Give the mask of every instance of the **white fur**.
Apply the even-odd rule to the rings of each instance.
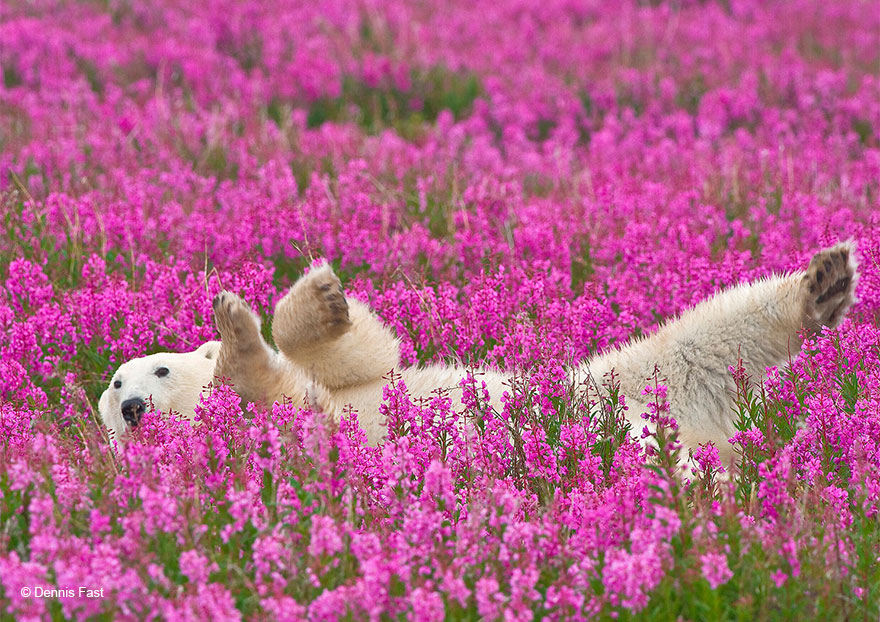
[[[124,384],[117,390],[111,385],[101,398],[100,411],[106,426],[118,436],[125,428],[118,406],[130,396],[151,397],[156,409],[191,416],[201,390],[215,375],[228,377],[244,398],[269,404],[285,398],[315,406],[338,418],[349,406],[355,410],[371,444],[378,444],[387,433],[379,411],[387,375],[392,369],[401,377],[413,397],[428,397],[438,389],[447,389],[460,406],[460,383],[469,370],[451,365],[401,369],[398,365],[398,340],[363,303],[345,300],[338,280],[328,266],[315,266],[293,286],[276,308],[273,333],[281,350],[276,352],[261,338],[259,320],[242,299],[226,291],[215,299],[215,320],[224,342],[218,356],[214,341],[189,354],[158,354],[125,363],[113,377]],[[668,387],[668,400],[686,450],[713,441],[727,463],[734,457],[727,439],[735,433],[732,399],[735,387],[729,369],[741,359],[747,373],[757,380],[767,367],[784,365],[801,350],[799,331],[837,325],[855,299],[853,293],[857,277],[853,243],[844,243],[816,254],[807,270],[742,284],[719,293],[661,327],[655,333],[599,355],[569,370],[569,378],[587,400],[600,397],[613,369],[629,407],[627,416],[637,437],[646,424],[640,415],[648,410],[641,391],[653,381],[655,366],[661,383]],[[478,379],[487,385],[492,407],[500,409],[502,392],[509,391],[510,375],[494,370],[481,370]],[[167,366],[172,373],[162,380],[153,374],[158,366]]]

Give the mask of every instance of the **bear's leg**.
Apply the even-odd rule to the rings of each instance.
[[[651,336],[593,359],[577,370],[581,377],[601,377],[612,369],[618,373],[622,394],[637,400],[652,377],[655,366],[668,389],[668,400],[679,426],[681,438],[687,448],[695,449],[698,444],[713,441],[726,461],[733,457],[732,447],[725,441],[735,433],[733,397],[736,389],[729,367],[742,362],[745,372],[756,381],[763,377],[767,367],[784,365],[801,350],[800,332],[804,329],[816,331],[823,326],[837,326],[854,300],[854,287],[857,280],[852,244],[843,243],[815,254],[806,270],[739,285],[713,296],[664,326]],[[629,413],[636,430],[643,426],[638,412]]]
[[[354,386],[383,377],[399,363],[398,341],[394,335],[366,305],[355,300],[347,300],[339,280],[329,265],[314,267],[297,281],[276,307],[273,323],[273,337],[280,351],[292,362],[303,369],[312,380],[330,389]]]
[[[213,306],[216,326],[221,336],[221,345],[215,372],[216,378],[228,379],[244,402],[254,402],[269,404],[287,397],[298,403],[304,401],[306,380],[269,346],[261,336],[259,318],[243,299],[227,290],[214,297]]]

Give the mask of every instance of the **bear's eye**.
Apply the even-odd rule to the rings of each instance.
[[[161,378],[166,376],[170,373],[168,368],[166,367],[160,367],[154,372],[157,377]]]
[[[121,388],[122,384],[123,383],[119,380],[115,380],[113,384],[114,388],[118,389]]]

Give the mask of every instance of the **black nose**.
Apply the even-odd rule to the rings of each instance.
[[[131,398],[121,403],[121,409],[124,420],[132,427],[136,427],[145,411],[145,402],[140,398]]]

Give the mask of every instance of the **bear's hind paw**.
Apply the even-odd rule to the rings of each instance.
[[[854,256],[854,243],[845,242],[823,250],[813,256],[803,278],[804,306],[804,313],[807,324],[814,323],[816,328],[823,326],[836,327],[843,318],[851,305],[855,302],[854,291],[857,278],[857,266]]]

